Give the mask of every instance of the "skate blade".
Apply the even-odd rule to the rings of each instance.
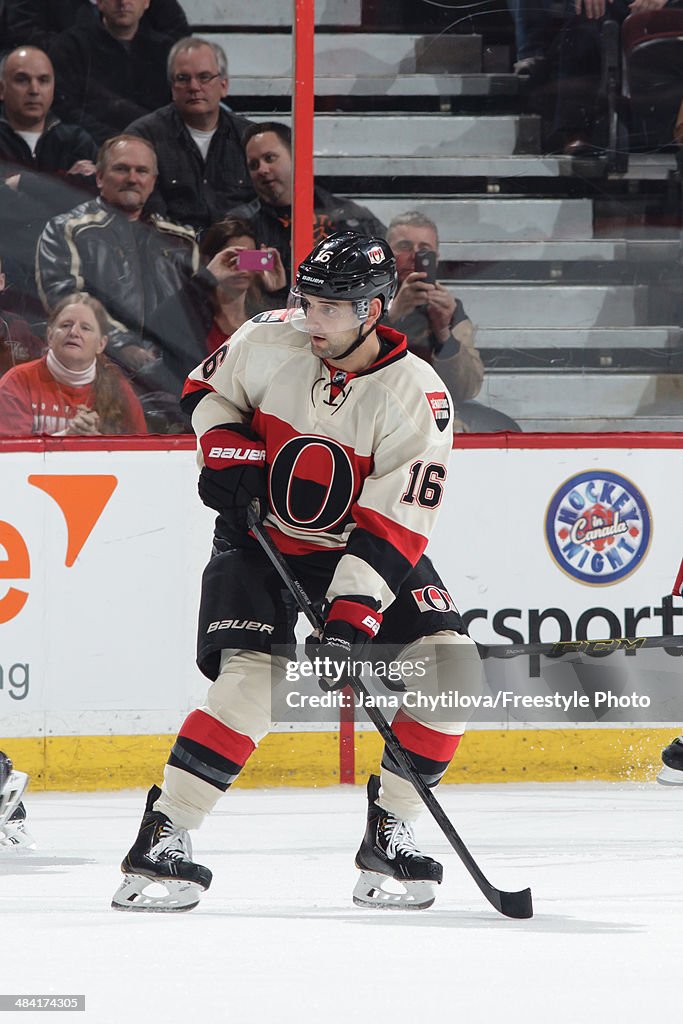
[[[656,779],[657,782],[663,785],[674,786],[683,786],[683,770],[674,769],[664,765],[661,769]]]
[[[112,898],[111,907],[116,910],[140,912],[178,912],[189,911],[198,905],[201,894],[204,890],[194,882],[168,879],[153,879],[140,875],[126,874],[123,881]],[[164,889],[165,893],[145,892],[151,885],[157,890]]]
[[[389,876],[362,870],[353,892],[353,902],[358,906],[380,909],[407,910],[421,910],[430,907],[435,901],[434,883],[427,881],[415,881],[397,880]]]

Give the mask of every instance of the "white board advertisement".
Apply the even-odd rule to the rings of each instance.
[[[194,665],[195,629],[201,573],[211,546],[212,513],[197,498],[195,456],[189,439],[169,448],[139,441],[131,451],[122,443],[104,451],[85,443],[34,442],[22,450],[0,447],[0,714],[4,736],[137,734],[175,732],[184,712],[200,700],[206,684]],[[668,596],[683,552],[683,438],[679,435],[582,437],[580,443],[562,436],[518,435],[515,448],[494,437],[463,439],[453,453],[444,505],[428,552],[477,641],[500,642],[682,633],[683,603]]]

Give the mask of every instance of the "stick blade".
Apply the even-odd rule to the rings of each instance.
[[[530,887],[520,891],[510,892],[498,890],[496,896],[498,898],[490,900],[504,916],[516,919],[530,919],[533,915],[533,908],[532,897]]]

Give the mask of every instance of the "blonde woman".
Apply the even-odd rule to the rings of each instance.
[[[147,433],[142,406],[122,374],[105,356],[109,323],[106,311],[98,300],[86,293],[73,293],[60,301],[51,312],[47,329],[47,351],[45,357],[13,367],[0,380],[0,433],[6,435],[48,434],[55,436]]]

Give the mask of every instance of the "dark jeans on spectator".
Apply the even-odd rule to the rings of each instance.
[[[605,18],[599,20],[573,15],[568,17],[561,32],[557,99],[553,129],[553,139],[563,143],[577,136],[591,140],[595,124],[601,71],[601,35],[603,22],[608,19],[623,22],[629,11],[627,0],[614,0],[607,7]]]

